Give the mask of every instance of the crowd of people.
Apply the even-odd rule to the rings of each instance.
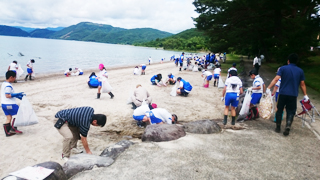
[[[276,132],[280,132],[283,110],[285,107],[287,112],[286,121],[286,127],[283,133],[285,136],[289,135],[290,130],[297,107],[298,88],[301,87],[306,101],[309,99],[306,93],[305,79],[303,70],[296,66],[298,59],[297,54],[290,54],[287,61],[288,65],[283,66],[279,68],[276,76],[267,88],[263,80],[259,75],[259,63],[254,63],[254,68],[248,74],[253,81],[252,86],[246,90],[251,92],[250,112],[248,112],[252,119],[259,117],[257,106],[262,96],[266,93],[271,93],[270,89],[275,85],[277,86],[272,94],[276,93],[277,106],[276,119]],[[91,125],[104,127],[108,118],[102,114],[95,114],[93,107],[79,107],[58,111],[55,116],[55,127],[64,138],[62,158],[66,160],[70,157],[70,153],[71,149],[77,149],[77,142],[80,138],[83,144],[86,153],[91,154],[87,141],[87,135]],[[174,124],[178,123],[178,119],[177,115],[163,108],[158,108],[156,104],[152,102],[152,98],[146,88],[138,83],[131,98],[130,96],[133,112],[132,118],[136,120],[139,127],[144,127],[149,124]],[[214,85],[215,87],[221,77],[221,66],[220,62],[226,62],[225,54],[208,54],[202,57],[194,56],[185,57],[183,52],[179,58],[170,57],[177,67],[179,64],[179,71],[190,69],[192,72],[196,66],[197,71],[202,71],[201,75],[203,79],[203,88],[209,88],[210,81],[214,78]],[[16,81],[18,66],[15,60],[10,65],[6,74],[6,81],[2,83],[1,90],[1,100],[2,108],[7,118],[3,127],[6,136],[10,136],[23,133],[14,126],[14,120],[12,116],[17,114],[19,107],[16,103],[16,98],[22,99],[25,94],[22,92],[16,94],[11,83]],[[235,126],[236,109],[239,103],[239,97],[244,91],[242,84],[237,72],[236,63],[233,63],[228,72],[221,98],[225,106],[224,112],[223,125],[227,125],[227,119],[230,106],[231,110],[231,125]],[[160,73],[159,73],[152,76],[150,85],[165,86],[178,84],[176,94],[186,97],[191,93],[193,87],[187,80],[176,76],[169,72],[165,81]],[[97,99],[100,99],[102,93],[108,93],[113,100],[112,88],[108,82],[108,74],[104,65],[99,63],[99,74],[97,75],[93,71],[89,77],[88,84],[89,88],[98,88]],[[25,79],[32,76],[34,59],[27,63],[28,70],[28,74]],[[73,73],[71,68],[65,72],[66,77],[75,72],[82,76],[83,71],[77,67]],[[137,69],[142,68],[141,75],[145,75],[146,65],[142,64],[134,67]],[[152,61],[150,56],[149,63]],[[138,72],[134,70],[134,74]]]

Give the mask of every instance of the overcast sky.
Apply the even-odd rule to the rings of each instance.
[[[57,27],[67,27],[82,22],[90,22],[110,25],[127,29],[148,27],[172,33],[177,33],[194,27],[194,23],[191,17],[196,17],[198,16],[192,3],[195,0],[0,0],[0,25],[16,26],[20,26],[36,28]]]

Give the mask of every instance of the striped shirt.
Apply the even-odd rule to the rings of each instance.
[[[79,128],[80,133],[83,137],[87,137],[87,134],[89,130],[90,126],[90,125],[92,122],[92,116],[94,112],[94,109],[91,107],[78,107],[80,108],[75,108],[62,110],[56,113],[55,117],[63,119],[67,121],[69,125],[74,126]]]

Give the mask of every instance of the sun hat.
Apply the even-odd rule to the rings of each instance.
[[[101,71],[104,67],[104,65],[103,64],[99,64],[99,68]]]

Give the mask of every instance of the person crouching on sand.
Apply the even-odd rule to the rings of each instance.
[[[177,80],[179,83],[179,88],[177,90],[177,94],[187,97],[190,92],[191,92],[192,88],[191,84],[188,82],[184,80],[180,77],[178,77]]]
[[[232,120],[231,125],[234,126],[235,124],[235,120],[236,112],[235,108],[238,106],[239,100],[239,95],[243,93],[242,84],[242,82],[237,75],[237,71],[233,70],[232,69],[229,73],[230,77],[226,80],[224,89],[222,95],[221,100],[223,101],[225,98],[225,103],[224,118],[223,125],[226,125],[227,123],[227,118],[229,110],[229,106],[231,105],[231,112]]]
[[[95,73],[96,72],[92,72],[90,76],[89,77],[88,86],[91,88],[98,88],[99,84],[99,82]]]
[[[99,81],[98,91],[97,95],[97,99],[100,99],[101,93],[102,84],[103,80],[108,79],[108,75],[105,68],[103,64],[99,64],[99,70],[100,70],[98,79]],[[111,96],[111,99],[113,99],[114,95],[113,96],[112,92],[107,93]]]
[[[64,74],[67,78],[68,77],[72,74],[72,68],[70,68],[64,72]]]
[[[162,82],[162,75],[160,74],[159,74],[152,76],[152,78],[150,80],[152,84],[152,85],[156,85],[160,87],[161,87],[161,85],[162,83],[165,87],[166,85],[166,84]]]
[[[168,83],[171,85],[177,84],[176,83],[176,78],[173,74],[172,76],[172,73],[169,73],[168,76],[168,80],[165,82]]]

